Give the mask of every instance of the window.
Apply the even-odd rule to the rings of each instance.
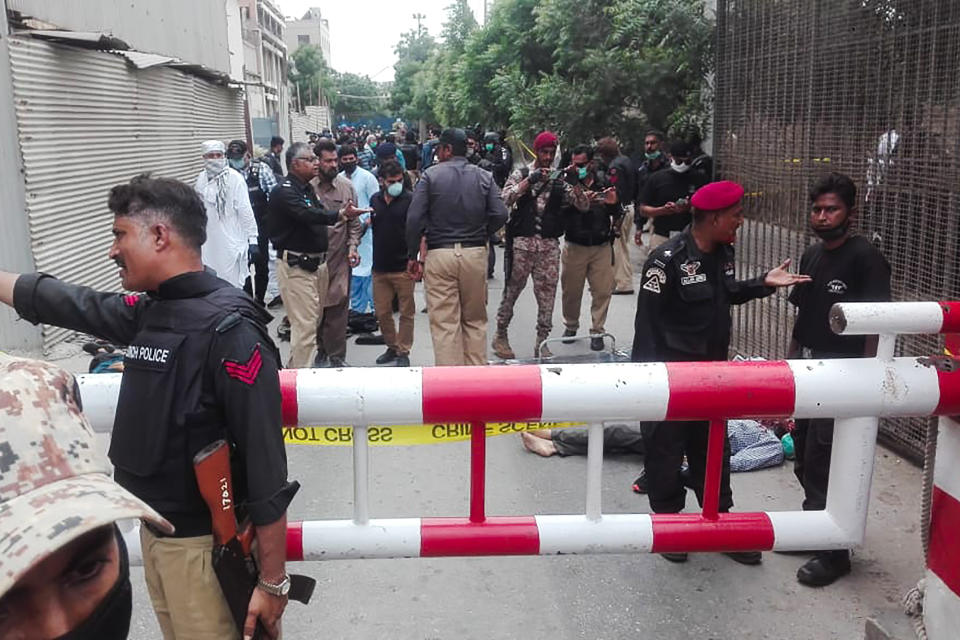
[[[298,40],[298,45],[310,45],[310,38],[309,34],[300,34],[297,36]]]

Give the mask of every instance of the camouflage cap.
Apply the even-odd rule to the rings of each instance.
[[[155,511],[113,481],[109,463],[98,449],[93,430],[81,412],[76,382],[71,374],[49,363],[13,357],[0,352],[0,594],[5,593],[27,571],[54,551],[86,532],[119,519],[144,518],[162,530],[172,532],[172,526]]]

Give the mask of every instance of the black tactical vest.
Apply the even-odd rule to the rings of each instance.
[[[517,200],[515,209],[510,220],[510,232],[513,237],[528,237],[539,235],[544,238],[558,238],[563,235],[564,229],[563,219],[561,214],[564,190],[563,183],[536,184]],[[547,204],[542,213],[538,211],[535,194],[542,188],[551,189]]]

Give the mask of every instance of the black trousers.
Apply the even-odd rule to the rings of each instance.
[[[488,237],[488,256],[487,275],[491,279],[494,275],[496,260],[496,255],[495,250],[497,242],[497,238],[496,234],[490,234]]]
[[[805,496],[802,506],[803,510],[823,510],[826,506],[827,490],[831,457],[834,420],[826,417],[816,419],[801,419],[796,421],[796,427],[792,433],[795,449],[795,459],[794,472],[804,490]]]
[[[708,421],[672,422],[643,422],[642,435],[646,449],[645,468],[648,484],[648,495],[652,511],[656,513],[676,513],[682,511],[685,505],[686,489],[680,477],[680,468],[685,454],[688,462],[690,480],[695,489],[698,502],[702,507],[709,425]],[[730,481],[730,445],[724,428],[723,459],[718,509],[721,513],[732,509],[733,503]]]
[[[259,256],[254,262],[255,275],[254,276],[254,282],[256,286],[256,295],[255,299],[259,302],[263,304],[269,278],[269,268],[268,264],[269,256],[269,242],[268,237],[262,235],[258,237]],[[251,295],[250,279],[248,275],[245,281],[244,287],[244,291]]]

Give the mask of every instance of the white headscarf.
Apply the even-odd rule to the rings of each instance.
[[[226,191],[227,187],[226,180],[228,167],[225,157],[217,159],[205,159],[205,163],[204,167],[206,172],[208,181],[215,181],[217,185],[217,189],[216,204],[218,216],[223,219],[226,208]],[[207,140],[202,143],[202,154],[205,155],[212,152],[226,153],[226,148],[223,142],[218,140]]]

